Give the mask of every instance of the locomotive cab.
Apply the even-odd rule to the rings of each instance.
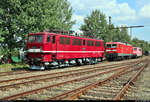
[[[138,47],[133,47],[133,58],[137,58],[142,56],[142,49]]]
[[[28,62],[30,66],[30,69],[44,70],[45,69],[44,64],[48,64],[45,62],[51,62],[51,58],[52,54],[51,55],[49,51],[55,50],[56,49],[55,44],[55,36],[50,34],[46,34],[43,32],[44,33],[40,33],[30,34],[28,36],[27,45],[28,61],[30,62]]]
[[[118,44],[114,43],[114,44],[109,43],[107,44],[106,45],[106,58],[110,60],[111,60],[117,57],[117,52]]]

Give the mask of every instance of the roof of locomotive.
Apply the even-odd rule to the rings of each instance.
[[[70,37],[79,38],[83,38],[87,40],[95,40],[100,41],[98,40],[103,41],[105,40],[91,38],[82,37],[70,35],[65,35],[56,33],[44,32],[39,32],[37,33],[29,33],[29,35],[40,34],[50,34],[55,35],[59,36],[57,35],[61,36]]]
[[[141,49],[140,47],[132,47],[134,48]]]
[[[106,42],[106,44],[122,44],[132,46],[132,45],[126,43],[118,42]]]

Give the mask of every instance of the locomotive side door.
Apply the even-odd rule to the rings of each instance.
[[[56,60],[57,54],[57,44],[56,35],[53,35],[52,38],[52,59],[55,60]]]

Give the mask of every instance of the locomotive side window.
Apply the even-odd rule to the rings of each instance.
[[[29,38],[28,42],[33,43],[34,41],[34,36],[29,36]]]
[[[101,42],[96,41],[95,44],[95,46],[98,46],[96,47],[101,46]],[[108,48],[110,48],[112,46],[110,44],[107,44],[107,49]],[[110,47],[108,47],[109,45],[110,45]]]
[[[79,40],[74,38],[73,41],[73,45],[77,45],[77,40]]]
[[[78,39],[78,45],[81,45],[81,39]]]
[[[83,40],[83,45],[85,45],[85,40]]]
[[[67,38],[67,45],[70,45],[70,38]]]
[[[59,40],[60,44],[64,44],[64,37],[60,37],[60,42]]]
[[[76,40],[74,39],[72,39],[73,45],[75,45]]]
[[[48,35],[47,38],[47,42],[50,42],[50,35]]]
[[[98,42],[96,40],[95,45],[96,46],[98,46]]]
[[[99,42],[99,46],[101,46],[101,42]]]
[[[94,42],[92,41],[91,41],[91,45],[92,47]]]
[[[53,44],[55,44],[55,36],[53,36]]]
[[[90,46],[90,41],[88,39],[87,44],[87,46]]]
[[[36,37],[36,42],[39,43],[43,42],[43,35],[38,35],[34,36]]]

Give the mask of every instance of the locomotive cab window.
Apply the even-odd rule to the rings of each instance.
[[[134,48],[134,51],[138,50],[136,49],[138,48]]]
[[[53,44],[55,44],[55,36],[53,36]]]
[[[35,38],[36,39],[36,43],[42,43],[43,41],[43,35],[36,35]]]
[[[117,48],[117,44],[112,44],[111,48]]]
[[[28,42],[31,43],[35,42],[34,41],[34,36],[29,36]]]
[[[47,42],[50,42],[50,35],[48,35],[47,38]]]
[[[107,48],[111,48],[111,44],[107,44]]]

